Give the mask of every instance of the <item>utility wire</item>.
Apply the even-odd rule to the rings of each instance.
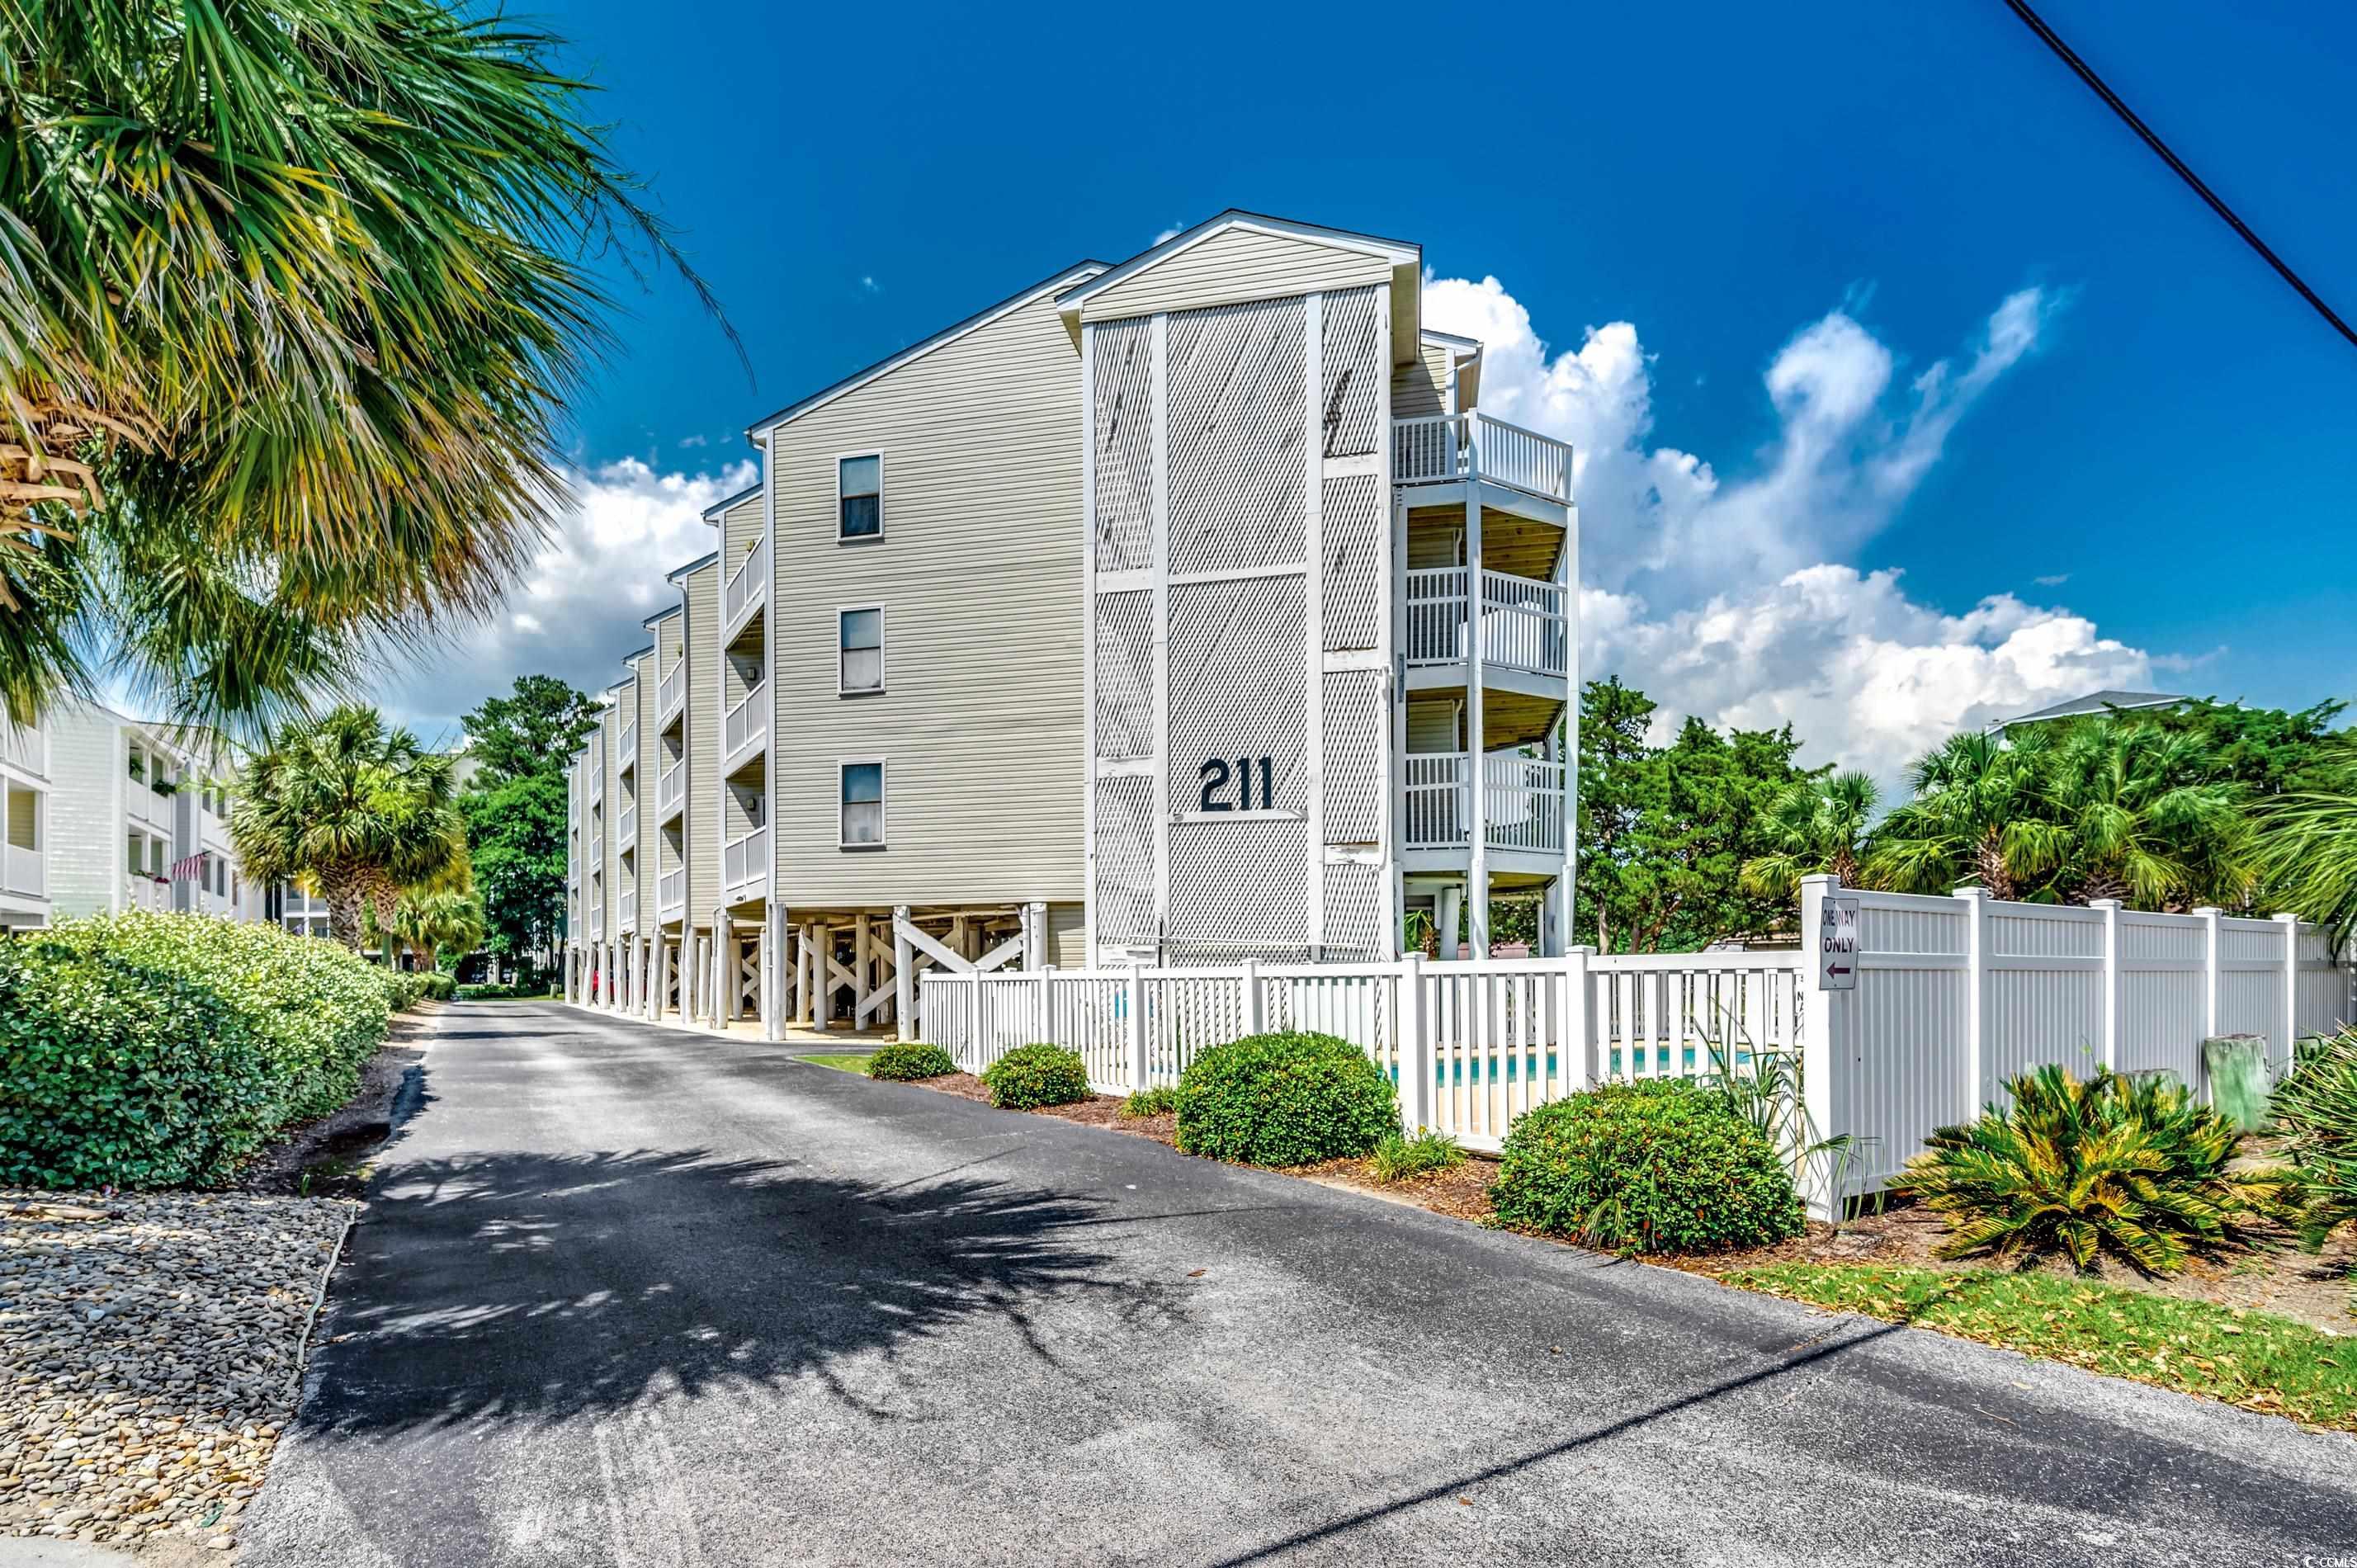
[[[2025,0],[2005,0],[2010,9],[2111,108],[2128,126],[2305,300],[2346,339],[2357,346],[2357,333],[2191,170],[2051,28]]]

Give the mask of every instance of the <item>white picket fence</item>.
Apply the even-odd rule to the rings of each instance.
[[[1815,1164],[1810,1180],[1813,1210],[1885,1186],[1935,1126],[1964,1121],[2002,1096],[2003,1081],[2039,1063],[2169,1071],[2202,1089],[2201,1040],[2223,1034],[2264,1035],[2273,1067],[2287,1071],[2294,1041],[2352,1019],[2351,974],[2328,953],[2322,930],[2293,922],[1991,902],[1973,889],[1947,898],[1858,892],[1813,877],[1803,886],[1802,929],[1816,932],[1824,897],[1858,898],[1861,943],[1855,990],[1819,990],[1815,950],[1568,956],[1538,960],[1060,972],[1054,970],[921,976],[920,1036],[978,1072],[1015,1046],[1046,1040],[1078,1051],[1101,1093],[1173,1082],[1205,1047],[1265,1029],[1315,1029],[1358,1044],[1399,1086],[1403,1123],[1444,1131],[1469,1147],[1494,1150],[1523,1112],[1602,1081],[1751,1071],[1769,1052],[1797,1069],[1809,1141],[1847,1135],[1850,1152]]]

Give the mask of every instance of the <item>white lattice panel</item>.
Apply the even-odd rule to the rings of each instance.
[[[1148,590],[1100,594],[1096,602],[1095,696],[1095,744],[1097,756],[1107,758],[1135,758],[1151,755],[1153,745],[1153,594]]]
[[[1376,649],[1386,613],[1382,585],[1389,564],[1391,540],[1380,482],[1374,475],[1337,477],[1322,485],[1322,606],[1324,647],[1330,650]]]
[[[1325,893],[1323,957],[1329,959],[1361,958],[1372,961],[1387,961],[1394,955],[1383,928],[1385,869],[1381,866],[1352,864],[1329,864],[1323,868]]]
[[[1297,297],[1179,313],[1168,318],[1167,400],[1168,568],[1177,575],[1304,563],[1307,504],[1307,359],[1305,300]]]
[[[1094,531],[1099,571],[1143,570],[1152,564],[1151,320],[1142,319],[1093,327]]]
[[[1322,719],[1323,723],[1324,829],[1327,843],[1373,845],[1381,838],[1381,811],[1388,728],[1383,702],[1384,673],[1372,670],[1327,672],[1323,677]]]
[[[1386,369],[1381,362],[1378,328],[1380,305],[1376,289],[1366,288],[1326,294],[1322,299],[1321,357],[1324,455],[1329,457],[1365,455],[1378,450],[1381,381]]]
[[[1171,824],[1168,937],[1174,950],[1213,958],[1223,950],[1232,956],[1288,957],[1308,946],[1306,878],[1308,861],[1307,822],[1296,820],[1240,818],[1233,821],[1179,822]]]
[[[1297,575],[1174,585],[1169,590],[1168,671],[1169,755],[1166,759],[1173,811],[1194,811],[1202,803],[1202,766],[1215,760],[1228,764],[1232,776],[1214,801],[1241,803],[1240,782],[1232,774],[1238,760],[1253,764],[1253,807],[1297,811],[1304,811],[1307,662],[1305,585]],[[1268,789],[1262,790],[1258,763],[1269,758]],[[1295,866],[1297,883],[1306,861]]]
[[[1150,943],[1156,940],[1153,803],[1153,780],[1143,776],[1099,779],[1095,786],[1095,886],[1093,890],[1096,939],[1101,946]]]

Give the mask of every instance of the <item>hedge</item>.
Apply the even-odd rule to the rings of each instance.
[[[1091,1097],[1085,1065],[1076,1053],[1051,1044],[1037,1043],[1015,1047],[979,1075],[996,1107],[1013,1110],[1029,1110],[1080,1101]]]
[[[939,1047],[911,1041],[884,1045],[870,1058],[867,1070],[870,1079],[895,1081],[914,1081],[958,1072],[955,1062]]]
[[[1205,1050],[1184,1070],[1176,1094],[1176,1141],[1181,1152],[1252,1165],[1285,1167],[1364,1155],[1400,1125],[1396,1096],[1389,1076],[1361,1048],[1335,1036],[1306,1032],[1248,1036]]]
[[[135,913],[70,920],[0,942],[0,1184],[45,1187],[152,1187],[220,1183],[283,1126],[337,1110],[357,1091],[359,1069],[383,1040],[391,994],[382,972],[337,944],[287,933],[274,926],[183,914]]]

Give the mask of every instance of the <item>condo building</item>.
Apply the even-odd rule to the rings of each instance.
[[[1569,447],[1480,411],[1481,344],[1424,326],[1421,250],[1405,242],[1231,211],[1118,264],[1081,262],[748,426],[760,480],[710,510],[714,553],[670,574],[677,602],[651,618],[571,777],[568,994],[636,1012],[718,1024],[899,1023],[921,970],[1390,959],[1415,909],[1486,951],[1491,898],[1536,901],[1544,950],[1560,950],[1569,928],[1577,638],[1577,521]]]

